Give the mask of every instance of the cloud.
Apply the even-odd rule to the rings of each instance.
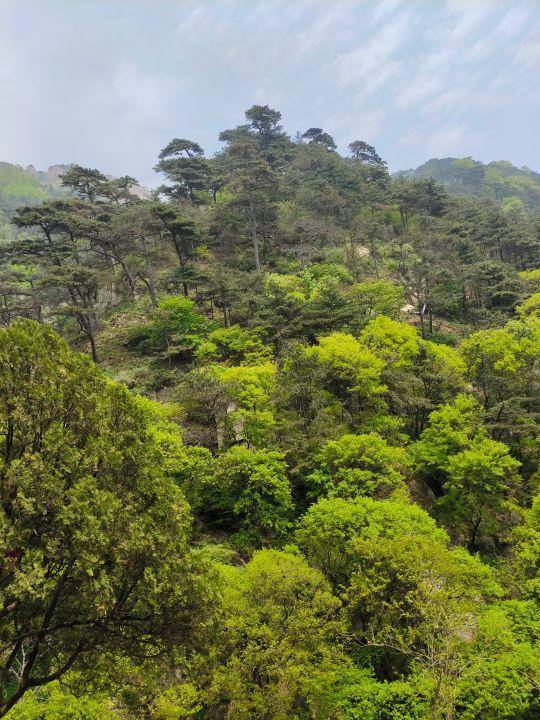
[[[434,153],[471,154],[485,161],[501,157],[540,169],[535,123],[539,108],[540,24],[537,0],[451,0],[429,3],[422,0],[222,0],[218,2],[195,0],[46,0],[0,0],[3,16],[0,29],[3,124],[0,140],[0,159],[43,166],[75,160],[115,174],[132,174],[147,183],[157,182],[152,170],[158,151],[174,136],[193,137],[210,153],[218,148],[218,131],[242,122],[244,109],[257,102],[280,108],[285,126],[290,132],[321,124],[343,148],[357,137],[374,143],[393,169],[415,166]]]
[[[390,21],[386,23],[367,40],[361,38],[356,48],[340,54],[330,65],[329,70],[340,86],[345,87],[359,84],[370,79],[379,69],[394,65],[390,62],[404,44],[412,18],[411,12],[401,12]]]

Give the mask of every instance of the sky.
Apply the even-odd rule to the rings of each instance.
[[[431,157],[470,156],[485,162],[502,159],[540,171],[540,0],[0,0],[0,160],[43,169],[52,164],[75,162],[114,175],[130,174],[149,186],[160,181],[152,169],[159,151],[174,136],[198,141],[209,155],[219,149],[218,132],[244,122],[244,110],[254,104],[267,104],[281,111],[284,128],[293,135],[315,125],[332,134],[343,153],[351,140],[362,139],[374,145],[393,171],[417,166]]]

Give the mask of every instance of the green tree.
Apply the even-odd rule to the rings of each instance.
[[[67,690],[63,690],[57,681],[47,686],[28,692],[25,696],[8,714],[9,720],[118,720],[119,715],[112,708],[112,702],[105,696],[90,694],[81,695],[72,693]]]
[[[448,462],[448,478],[444,485],[444,495],[437,503],[440,511],[458,535],[462,534],[470,550],[476,550],[480,537],[498,539],[505,526],[509,525],[512,509],[511,499],[517,493],[519,462],[510,456],[508,448],[502,443],[486,438],[474,441],[468,448],[452,456]]]
[[[480,441],[486,437],[486,431],[483,425],[483,412],[481,407],[472,395],[459,394],[451,404],[443,405],[429,415],[428,424],[422,433],[419,440],[411,447],[411,453],[414,458],[417,472],[437,498],[442,495],[444,483],[447,477],[450,458],[462,451],[468,449],[473,441]]]
[[[246,118],[255,132],[260,135],[262,141],[267,143],[275,137],[281,135],[282,127],[278,124],[281,119],[281,114],[279,111],[272,109],[267,105],[254,105],[245,112]]]
[[[232,143],[228,151],[228,157],[230,165],[230,186],[235,196],[234,205],[240,212],[244,221],[248,236],[251,242],[255,267],[258,272],[261,268],[259,246],[259,238],[268,222],[273,219],[273,214],[271,200],[276,181],[275,175],[256,143],[250,137]]]
[[[305,131],[302,135],[301,138],[307,140],[309,144],[317,144],[323,146],[326,150],[331,151],[336,150],[337,146],[332,137],[321,128],[312,127]]]
[[[107,186],[107,177],[97,169],[91,169],[76,165],[72,165],[69,169],[62,177],[62,185],[70,188],[82,198],[94,202],[105,195],[105,191]]]
[[[160,450],[150,437],[148,416],[125,389],[107,380],[86,357],[74,353],[51,329],[27,320],[1,332],[0,412],[1,584],[0,716],[4,715],[30,689],[61,678],[69,669],[107,650],[131,654],[158,654],[167,642],[188,642],[204,616],[209,590],[189,551],[190,516],[188,506],[174,482],[160,471]]]
[[[430,411],[442,403],[451,399],[465,387],[465,367],[458,353],[452,348],[422,339],[415,327],[381,315],[372,320],[360,333],[360,342],[385,363],[381,375],[381,380],[386,384],[389,409],[396,415],[404,418],[412,436],[417,437],[424,427]]]
[[[510,583],[512,596],[520,598],[532,599],[536,604],[540,603],[540,495],[536,495],[532,501],[531,507],[524,511],[524,522],[513,529],[510,535],[512,543],[512,552],[507,562],[506,575]]]
[[[159,300],[156,307],[152,309],[149,322],[131,329],[128,345],[148,354],[155,353],[168,360],[175,358],[190,357],[203,341],[201,335],[206,329],[208,324],[204,317],[196,311],[194,302],[190,299],[176,296],[166,296]]]
[[[447,538],[445,531],[436,527],[435,521],[417,505],[400,500],[375,500],[365,496],[348,499],[339,498],[321,499],[311,506],[299,522],[295,534],[296,541],[310,563],[322,571],[334,587],[346,585],[354,569],[356,559],[354,545],[357,538],[363,536],[376,541],[381,538],[399,538],[410,535],[414,537],[424,537],[433,542],[444,542]]]
[[[321,450],[315,461],[315,470],[308,479],[320,492],[343,497],[353,497],[357,495],[363,495],[383,497],[399,489],[406,491],[404,479],[409,463],[404,449],[390,445],[381,437],[375,433],[359,435],[345,434],[337,440],[328,442]]]
[[[197,230],[193,220],[180,213],[172,203],[162,203],[156,202],[151,205],[151,213],[159,229],[166,233],[172,244],[177,257],[180,268],[180,277],[185,297],[189,295],[188,286],[189,272],[188,263],[197,246]]]
[[[357,140],[350,143],[348,147],[354,159],[366,164],[382,165],[384,163],[373,146],[364,141]]]
[[[254,543],[268,542],[283,535],[289,528],[293,508],[290,485],[285,472],[286,468],[282,454],[276,451],[262,450],[252,450],[242,445],[235,445],[216,457],[212,476],[207,479],[207,485],[199,489],[200,497],[205,499],[203,514],[209,521],[236,532],[236,542],[241,546],[248,546]]]
[[[530,318],[525,322],[510,322],[505,327],[479,331],[471,335],[462,342],[461,353],[466,364],[467,375],[479,394],[486,413],[486,421],[494,438],[511,442],[513,438],[526,436],[530,433],[534,410],[538,393],[538,361],[540,345],[540,327],[536,318]]]
[[[273,550],[258,551],[244,569],[227,568],[227,604],[228,612],[223,641],[219,654],[220,660],[208,695],[210,713],[225,715],[233,720],[263,720],[267,718],[307,720],[316,716],[319,698],[313,677],[329,672],[337,662],[344,662],[339,650],[339,640],[343,629],[339,616],[339,602],[320,573],[309,567],[300,556]]]
[[[197,198],[197,194],[207,189],[209,184],[209,166],[204,157],[204,152],[198,143],[184,139],[174,138],[159,154],[159,161],[155,167],[154,171],[164,173],[168,180],[173,182],[173,186],[161,186],[160,190],[172,199],[188,198],[193,203]]]
[[[99,288],[99,269],[108,263],[107,258],[91,256],[91,242],[99,231],[99,223],[93,215],[92,205],[79,201],[68,201],[58,200],[43,204],[38,208],[20,207],[12,222],[20,228],[39,228],[40,233],[20,238],[6,249],[6,256],[10,263],[35,264],[39,265],[39,273],[34,286],[41,305],[47,303],[58,317],[74,317],[80,332],[88,339],[94,361],[98,361],[96,338],[98,323],[97,307]]]

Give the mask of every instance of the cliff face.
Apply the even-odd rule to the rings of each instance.
[[[36,179],[41,185],[59,188],[61,187],[61,175],[68,171],[72,165],[70,164],[59,164],[55,165],[51,165],[46,171],[37,171],[33,165],[29,165],[23,170]]]

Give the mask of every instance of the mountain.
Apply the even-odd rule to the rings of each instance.
[[[540,174],[527,167],[518,168],[508,161],[496,161],[485,164],[470,157],[464,158],[453,158],[431,159],[414,170],[409,170],[398,172],[397,176],[419,179],[431,178],[440,183],[453,195],[478,197],[500,202],[506,200],[517,198],[529,209],[540,209]]]
[[[63,179],[74,195],[17,211],[18,238],[0,246],[0,717],[12,720],[189,720],[428,720],[540,720],[538,629],[540,518],[539,472],[540,440],[540,216],[517,199],[499,204],[480,198],[496,172],[511,179],[516,170],[504,164],[486,169],[469,160],[461,178],[463,197],[451,197],[434,179],[391,179],[376,149],[360,139],[351,144],[351,156],[340,155],[330,134],[313,126],[295,143],[282,128],[280,111],[256,104],[243,113],[247,123],[219,132],[224,148],[209,158],[195,140],[174,137],[159,153],[158,167],[168,182],[147,200],[133,201],[129,176],[107,183],[99,170],[73,166]],[[59,171],[3,166],[9,202],[57,192]]]
[[[46,172],[38,171],[31,165],[25,168],[6,162],[0,162],[0,240],[11,240],[18,235],[18,232],[9,221],[17,207],[25,205],[36,205],[48,199],[59,198],[69,196],[69,192],[61,186],[60,175],[68,169],[70,165],[56,165],[49,167]]]
[[[49,198],[66,196],[67,192],[61,186],[60,175],[68,169],[70,165],[58,165],[52,166],[45,172],[36,171],[33,166],[24,167],[5,162],[0,162],[0,209],[8,216],[18,207],[25,204],[36,204]]]
[[[46,200],[69,197],[72,193],[62,186],[61,176],[73,165],[69,164],[58,164],[49,166],[46,171],[37,170],[32,164],[24,167],[6,162],[0,162],[0,239],[13,239],[18,233],[9,221],[17,207],[25,205],[36,205]],[[131,189],[133,193],[142,199],[149,198],[150,190],[138,185]],[[107,176],[110,180],[114,176]]]

